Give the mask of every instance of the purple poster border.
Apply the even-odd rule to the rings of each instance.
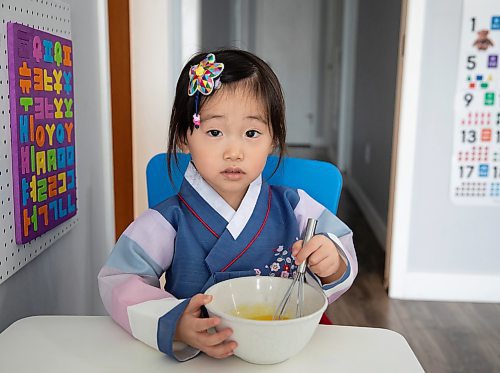
[[[52,229],[76,215],[77,211],[75,137],[73,67],[72,41],[16,23],[7,23],[8,47],[12,160],[13,194],[15,221],[16,243],[21,244],[28,242]]]

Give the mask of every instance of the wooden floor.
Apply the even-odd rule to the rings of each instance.
[[[327,313],[334,324],[388,328],[402,334],[407,340],[426,372],[500,372],[500,304],[408,301],[394,300],[389,298],[383,286],[384,252],[377,242],[360,210],[348,193],[343,190],[338,215],[345,222],[350,226],[354,233],[354,241],[358,257],[359,267],[358,276],[350,290],[328,308]]]

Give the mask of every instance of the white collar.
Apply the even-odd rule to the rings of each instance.
[[[184,177],[189,183],[206,202],[228,222],[227,229],[236,240],[248,222],[253,213],[260,193],[262,182],[262,178],[260,174],[250,185],[239,207],[236,211],[204,180],[191,162],[190,162],[186,170]]]

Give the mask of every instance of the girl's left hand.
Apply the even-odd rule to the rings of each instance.
[[[308,267],[318,276],[322,278],[326,278],[336,274],[341,268],[344,263],[337,250],[334,244],[330,239],[323,235],[314,235],[302,248],[303,240],[296,241],[292,247],[292,255],[295,259],[296,264],[299,265],[308,257]]]

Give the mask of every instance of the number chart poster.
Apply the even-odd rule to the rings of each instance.
[[[7,31],[8,41],[9,76],[12,150],[12,165],[16,242],[22,244],[30,241],[76,215],[76,190],[74,104],[72,41],[16,23],[8,23]]]
[[[500,0],[464,0],[457,86],[455,99],[454,122],[454,148],[452,157],[451,198],[454,203],[465,205],[485,205],[500,206],[500,59]]]

